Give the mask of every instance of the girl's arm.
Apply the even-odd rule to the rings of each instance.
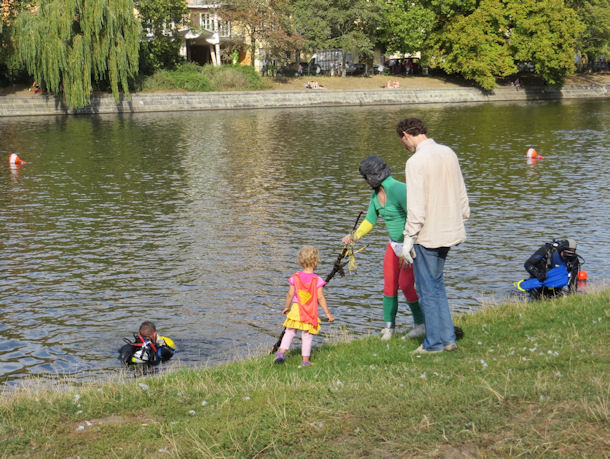
[[[288,292],[286,296],[285,307],[283,311],[281,313],[285,315],[289,312],[291,303],[294,296],[294,286],[290,285]]]
[[[320,305],[323,309],[325,313],[328,318],[329,322],[333,322],[334,321],[334,317],[330,312],[328,308],[326,300],[324,296],[323,289],[323,287],[319,287],[318,290],[318,301]]]

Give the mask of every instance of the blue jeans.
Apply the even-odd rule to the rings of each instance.
[[[414,248],[416,256],[413,263],[417,293],[422,311],[423,311],[426,330],[426,337],[422,347],[427,350],[443,350],[445,346],[456,342],[455,333],[445,289],[443,271],[446,258],[450,247],[443,247],[430,249],[415,243]]]

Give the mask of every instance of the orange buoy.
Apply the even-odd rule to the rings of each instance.
[[[18,155],[15,153],[14,153],[10,155],[9,159],[9,163],[10,165],[14,165],[27,164],[27,162],[20,159]]]
[[[577,275],[577,279],[580,280],[587,280],[588,276],[586,271],[579,270]]]
[[[529,148],[527,151],[526,155],[528,159],[544,159],[544,156],[538,154],[534,148]]]

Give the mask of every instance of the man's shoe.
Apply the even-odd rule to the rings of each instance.
[[[449,351],[447,352],[453,351],[457,351],[458,349],[458,347],[456,343],[452,343],[445,346],[444,347],[444,351]]]
[[[424,324],[416,324],[406,335],[406,337],[410,339],[422,337],[424,337],[426,333]]]
[[[428,350],[423,348],[423,344],[422,344],[415,350],[411,352],[414,354],[430,354],[439,353],[443,352],[443,349],[437,350]]]
[[[381,340],[385,341],[390,340],[393,335],[395,331],[395,329],[393,328],[384,328],[382,331],[381,336]]]

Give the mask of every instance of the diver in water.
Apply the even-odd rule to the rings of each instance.
[[[155,323],[149,321],[145,321],[140,325],[138,333],[134,335],[134,342],[125,340],[127,343],[119,349],[119,358],[123,364],[128,366],[133,365],[139,365],[156,366],[171,359],[176,351],[174,342],[170,338],[163,336],[157,334]]]
[[[533,300],[576,291],[577,285],[576,283],[580,266],[579,256],[576,252],[576,241],[571,239],[554,240],[550,243],[546,243],[534,252],[524,264],[524,268],[532,276],[528,279],[513,283],[521,291],[527,292]]]

